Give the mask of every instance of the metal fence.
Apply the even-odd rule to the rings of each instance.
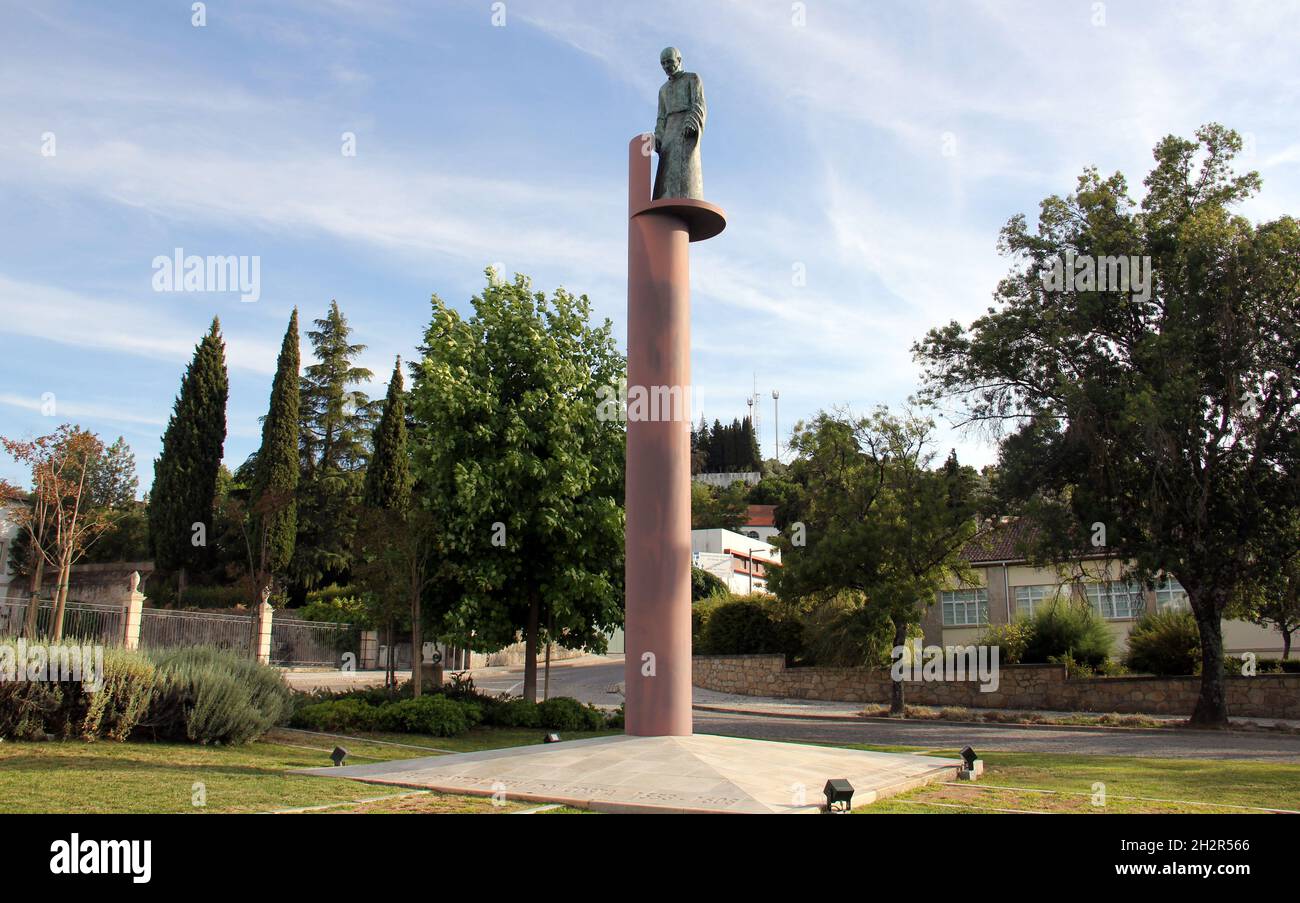
[[[63,638],[89,641],[108,646],[120,645],[123,639],[124,613],[122,607],[117,605],[73,602],[65,604]],[[0,600],[0,636],[17,636],[22,633],[28,607],[28,598],[12,596]],[[50,636],[53,623],[54,605],[53,600],[40,600],[37,616],[36,637]]]
[[[145,651],[162,650],[195,646],[213,646],[250,654],[253,647],[254,615],[145,608],[141,611],[138,648]],[[272,618],[270,663],[283,666],[342,667],[349,652],[355,666],[360,650],[360,630],[352,625],[296,619],[274,614]],[[65,609],[63,637],[119,647],[123,643],[125,611],[121,605],[68,602]],[[22,596],[0,597],[0,637],[16,637],[23,634],[29,598]],[[53,603],[49,599],[39,602],[36,636],[49,636],[53,618]]]
[[[270,659],[272,664],[288,666],[342,667],[345,654],[352,653],[355,666],[360,644],[360,630],[352,625],[304,620],[284,617],[277,614],[272,618]]]
[[[162,649],[203,645],[246,652],[252,648],[252,616],[214,612],[185,611],[146,608],[141,611],[140,648],[147,650]]]

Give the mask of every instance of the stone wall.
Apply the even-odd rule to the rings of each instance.
[[[917,705],[1115,713],[1191,715],[1199,691],[1200,677],[1108,677],[1069,679],[1063,665],[1014,665],[1000,667],[998,691],[982,694],[979,682],[907,682],[906,702]],[[888,672],[846,668],[787,668],[781,655],[693,657],[693,684],[699,688],[734,694],[788,698],[888,704],[891,682]],[[1227,677],[1227,697],[1230,714],[1243,717],[1300,719],[1300,674],[1268,674],[1254,677]]]
[[[143,583],[154,572],[153,561],[131,562],[99,563],[74,565],[70,571],[68,597],[69,601],[97,604],[124,605],[131,597],[131,575],[138,572]],[[47,569],[43,597],[53,593],[57,579],[52,579]]]

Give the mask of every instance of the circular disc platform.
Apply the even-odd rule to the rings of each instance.
[[[726,221],[725,212],[719,207],[706,201],[684,198],[665,198],[650,202],[633,213],[633,217],[648,214],[666,214],[676,216],[687,224],[690,242],[695,242],[709,239],[719,234],[725,229]]]

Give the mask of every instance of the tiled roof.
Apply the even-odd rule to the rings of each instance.
[[[750,504],[748,508],[748,519],[745,526],[756,527],[775,527],[775,505],[756,505]]]
[[[1024,518],[1003,518],[981,527],[980,531],[967,545],[961,553],[962,557],[971,564],[1007,561],[1020,561],[1025,560],[1024,548],[1033,537],[1035,528],[1032,522]]]

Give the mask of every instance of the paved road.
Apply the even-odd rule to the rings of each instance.
[[[622,656],[598,657],[593,656],[566,662],[553,662],[551,668],[550,697],[569,696],[592,704],[617,706],[622,703],[623,661]],[[476,687],[491,693],[507,693],[518,695],[522,691],[523,667],[504,669],[481,669],[473,672]],[[538,666],[538,699],[542,696],[544,669]]]
[[[1111,731],[1091,729],[1052,729],[994,725],[965,725],[918,721],[894,723],[879,721],[850,722],[699,712],[694,713],[696,732],[762,739],[834,743],[857,743],[887,746],[909,746],[930,749],[958,749],[966,745],[982,750],[1169,758],[1224,759],[1300,763],[1300,736],[1260,733],[1184,731],[1173,729]]]
[[[1091,755],[1116,755],[1167,758],[1208,758],[1300,763],[1300,736],[1268,733],[1213,732],[1166,729],[1113,731],[1090,729],[1053,729],[997,725],[964,725],[936,722],[837,721],[812,718],[773,717],[766,715],[695,711],[696,732],[760,739],[918,747],[928,749],[955,749],[970,744],[976,749]],[[610,655],[552,664],[550,696],[568,696],[603,705],[619,705],[623,697],[615,689],[623,679],[623,658]],[[523,668],[475,669],[475,686],[492,693],[520,693]],[[745,698],[696,689],[695,704],[748,704]],[[361,682],[370,679],[365,675],[316,677],[301,673],[290,676],[292,682],[302,687],[321,680]],[[843,706],[830,703],[804,703],[808,709],[844,710]]]

